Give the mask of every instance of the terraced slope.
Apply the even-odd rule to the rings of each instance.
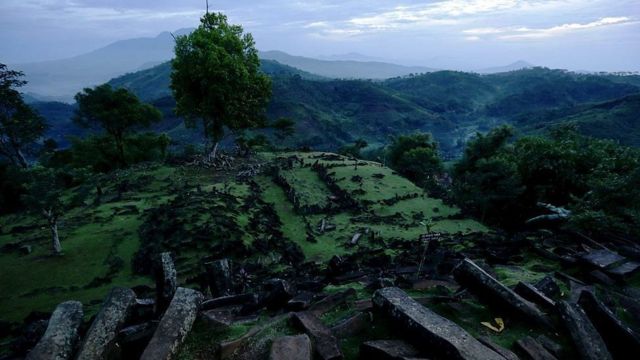
[[[73,205],[61,220],[60,232],[64,253],[63,257],[50,257],[48,235],[43,218],[27,214],[0,217],[0,319],[18,323],[32,311],[52,311],[56,304],[69,298],[84,302],[87,317],[96,312],[102,298],[112,286],[150,285],[151,257],[155,252],[169,250],[175,254],[181,284],[200,284],[203,261],[226,255],[245,263],[258,273],[266,269],[273,272],[297,261],[326,262],[334,255],[350,253],[369,247],[380,248],[393,241],[415,241],[425,230],[424,221],[432,221],[434,231],[445,233],[486,231],[482,225],[472,220],[457,218],[458,210],[426,195],[412,183],[377,163],[350,160],[333,154],[313,153],[288,153],[284,154],[262,154],[257,159],[238,161],[238,168],[222,172],[193,167],[150,164],[100,177],[87,184],[70,190],[66,195]],[[250,179],[236,179],[237,171],[250,163],[261,164],[262,173]],[[356,233],[362,234],[356,245],[349,244]],[[103,196],[97,197],[96,186],[99,182]]]

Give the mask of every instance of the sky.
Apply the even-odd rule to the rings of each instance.
[[[430,1],[336,0],[251,0],[211,1],[209,10],[225,12],[231,22],[243,25],[245,30],[252,33],[260,50],[280,50],[293,54],[313,57],[355,53],[399,63],[443,68],[476,69],[503,65],[520,60],[537,65],[575,70],[608,71],[640,71],[640,0],[434,0]],[[205,8],[205,0],[0,0],[0,62],[12,64],[63,58],[87,52],[118,40],[154,36],[161,32],[196,27]]]

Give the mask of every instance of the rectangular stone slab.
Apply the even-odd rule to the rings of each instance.
[[[26,356],[26,360],[46,360],[53,359],[60,360],[71,359],[73,351],[78,339],[78,330],[82,322],[83,314],[82,304],[77,301],[67,301],[58,305],[54,311],[50,319],[45,333],[32,350]]]
[[[153,336],[139,360],[163,360],[172,359],[186,336],[191,329],[196,318],[204,296],[199,292],[195,290],[179,287],[161,320]]]
[[[301,335],[291,336],[284,336],[274,340],[271,348],[269,360],[312,360],[312,350],[310,338],[305,334]]]
[[[313,346],[318,358],[324,360],[339,360],[343,358],[336,339],[328,328],[315,316],[309,312],[301,312],[293,314],[293,319],[296,324],[303,329],[306,334],[308,334],[312,341]]]
[[[543,312],[534,304],[528,301],[497,280],[469,259],[464,259],[454,270],[454,277],[458,283],[473,292],[479,297],[488,301],[499,307],[521,316],[542,326],[549,328],[553,328],[551,322]]]
[[[91,360],[106,359],[110,358],[118,332],[126,320],[128,314],[136,301],[136,296],[132,289],[127,288],[117,287],[111,290],[86,335],[80,349],[77,360]]]
[[[602,269],[614,264],[615,263],[624,260],[625,258],[614,252],[606,250],[594,250],[579,257],[584,261],[591,265]]]
[[[583,360],[611,360],[612,358],[602,338],[593,325],[582,308],[578,304],[565,301],[558,302],[558,310],[563,323],[567,329],[575,345],[578,352]]]
[[[453,322],[433,312],[415,301],[399,288],[391,287],[377,290],[373,296],[374,306],[390,316],[397,328],[402,330],[401,334],[406,335],[415,345],[428,354],[448,359],[467,360],[505,360],[502,356],[482,344],[463,329]]]
[[[537,360],[556,360],[558,359],[547,350],[539,343],[535,340],[529,336],[524,337],[524,338],[517,341],[516,345],[522,352],[526,354],[528,359]]]
[[[604,340],[608,348],[616,358],[624,358],[626,354],[640,354],[640,336],[625,324],[603,303],[590,291],[582,290],[579,300],[579,304],[585,312]]]

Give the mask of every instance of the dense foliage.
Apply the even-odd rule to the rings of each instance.
[[[486,220],[508,228],[521,228],[526,220],[543,212],[537,203],[544,203],[566,208],[572,212],[566,224],[566,228],[593,233],[610,233],[626,237],[637,236],[640,222],[640,192],[637,185],[640,168],[640,151],[619,145],[611,140],[600,140],[579,135],[574,128],[566,127],[556,128],[546,136],[529,136],[510,143],[513,134],[510,128],[500,127],[485,135],[479,134],[468,146],[463,157],[454,167],[454,192],[459,203],[467,210]]]
[[[442,162],[438,154],[438,148],[437,144],[429,133],[414,133],[416,134],[394,137],[388,151],[388,158],[390,166],[408,178],[421,185],[426,186],[434,185],[435,176],[441,173],[443,167]]]
[[[244,34],[241,26],[228,24],[226,15],[218,13],[207,13],[202,17],[200,26],[189,35],[180,36],[176,39],[175,58],[172,62],[171,85],[176,102],[176,113],[185,118],[186,124],[193,127],[197,121],[202,121],[203,130],[206,137],[214,142],[213,157],[226,128],[233,130],[254,127],[263,123],[262,115],[271,94],[270,79],[260,71],[260,63],[252,34]]]
[[[134,94],[125,89],[114,89],[106,83],[93,89],[88,88],[75,96],[78,107],[75,114],[74,121],[81,126],[86,128],[97,127],[102,129],[112,139],[115,146],[117,156],[116,161],[123,166],[127,164],[125,152],[125,137],[134,130],[147,127],[153,122],[158,122],[161,118],[160,112],[152,106],[141,102]]]
[[[37,140],[42,137],[46,129],[46,124],[44,119],[29,106],[25,103],[21,95],[17,89],[27,83],[21,78],[25,75],[22,72],[10,70],[4,64],[0,64],[0,155],[6,159],[14,165],[25,168],[29,165],[24,151]]]

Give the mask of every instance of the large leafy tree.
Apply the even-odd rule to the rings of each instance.
[[[206,150],[215,159],[218,145],[224,134],[224,129],[237,130],[259,126],[264,123],[263,114],[271,94],[271,79],[260,71],[260,63],[252,34],[244,34],[242,26],[229,24],[225,15],[218,13],[207,13],[202,17],[200,26],[190,34],[177,37],[175,48],[175,57],[172,62],[171,87],[177,103],[176,111],[178,115],[183,116],[187,126],[194,127],[198,121],[202,122],[204,134],[211,142],[212,148]]]
[[[438,154],[438,146],[429,133],[423,133],[419,132],[411,135],[402,135],[394,138],[388,150],[388,156],[391,166],[396,170],[421,185],[431,185],[436,175],[442,172],[442,162]]]
[[[24,74],[18,71],[8,70],[6,65],[0,63],[0,154],[14,165],[24,168],[29,166],[24,154],[26,148],[37,140],[42,137],[46,129],[46,125],[45,120],[23,101],[22,97],[17,89],[27,83],[22,78]]]
[[[88,128],[101,128],[114,140],[119,163],[126,166],[125,147],[125,137],[134,130],[149,126],[161,119],[162,115],[156,108],[151,105],[143,103],[131,92],[123,88],[113,89],[108,83],[91,89],[87,88],[75,96],[78,106],[73,120],[79,125]]]

